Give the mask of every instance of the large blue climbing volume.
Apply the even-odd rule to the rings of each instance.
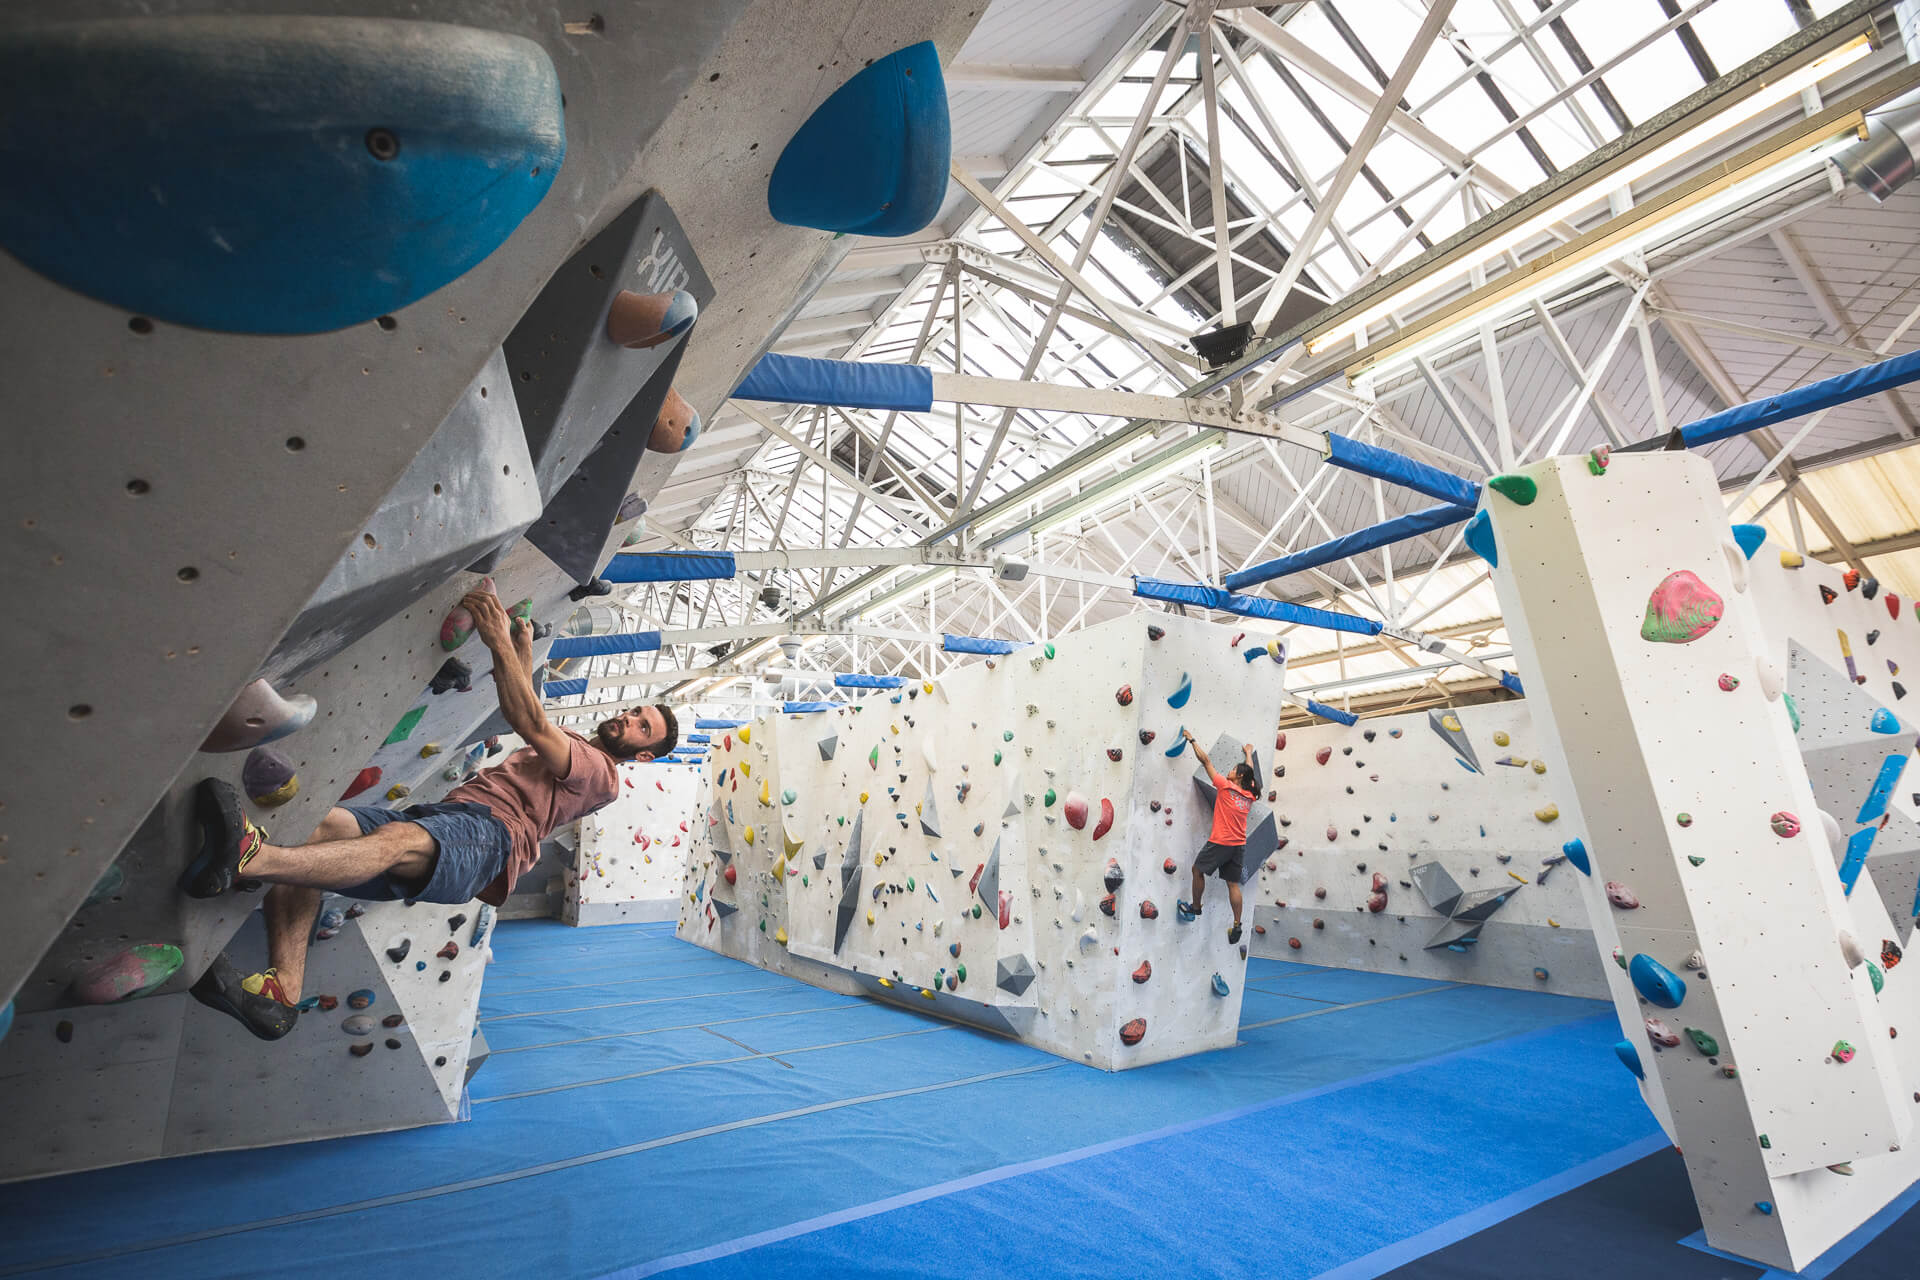
[[[0,38],[0,243],[28,267],[75,291],[150,319],[226,332],[297,335],[339,329],[395,311],[460,277],[499,247],[548,192],[565,154],[558,74],[542,46],[518,36],[438,23],[351,17],[209,15],[14,26]]]
[[[935,45],[923,41],[884,57],[858,71],[811,114],[784,148],[768,183],[768,209],[776,222],[836,232],[880,236],[905,236],[930,224],[945,198],[951,155],[951,133],[944,79]]]

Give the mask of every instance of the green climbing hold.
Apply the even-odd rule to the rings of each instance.
[[[1704,636],[1718,624],[1724,612],[1724,603],[1721,597],[1691,571],[1677,570],[1667,575],[1650,594],[1640,633],[1643,640],[1660,643],[1685,644]]]
[[[1688,859],[1691,864],[1696,867],[1703,865],[1706,860],[1704,856],[1694,855],[1688,855]]]
[[[390,745],[403,741],[411,734],[425,714],[427,709],[424,704],[409,711],[401,717],[384,741],[382,745]]]
[[[1044,806],[1050,807],[1056,802],[1056,791],[1052,788],[1048,788],[1044,796]]]
[[[1002,763],[1002,754],[1000,750],[996,749],[993,754],[993,763],[996,767]]]
[[[1789,693],[1782,693],[1781,700],[1787,712],[1793,734],[1797,735],[1801,727],[1801,721],[1793,695]]]
[[[181,949],[166,943],[138,943],[85,969],[72,980],[71,993],[75,1001],[82,1004],[97,1005],[138,998],[161,986],[178,971],[184,959]]]
[[[1884,976],[1881,970],[1871,962],[1866,963],[1874,992],[1877,996],[1882,990],[1884,985]]]
[[[982,906],[977,903],[972,906],[971,911],[972,917],[976,919],[980,918],[982,914]]]
[[[965,964],[960,964],[956,966],[956,975],[959,981],[963,982],[966,980],[967,972]]]
[[[797,791],[792,788],[785,788],[782,793],[782,802],[789,805],[794,804],[797,800]]]
[[[914,891],[916,886],[914,877],[909,877],[907,881],[907,888],[909,892]]]
[[[1532,478],[1523,474],[1508,473],[1493,476],[1487,481],[1487,485],[1516,504],[1523,506],[1530,505],[1537,499],[1537,482]]]
[[[1044,644],[1044,654],[1047,660],[1052,660],[1056,655],[1055,646],[1051,643]]]
[[[1011,742],[1014,736],[1013,731],[1009,730],[1003,731],[1003,741],[1007,742]]]
[[[1720,1052],[1720,1047],[1716,1039],[1708,1033],[1702,1030],[1694,1028],[1686,1028],[1686,1033],[1691,1040],[1695,1048],[1702,1054],[1709,1057],[1717,1056]]]
[[[1769,1137],[1765,1133],[1758,1136],[1759,1144],[1762,1149],[1771,1149]]]

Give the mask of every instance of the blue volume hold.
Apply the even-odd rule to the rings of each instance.
[[[1684,982],[1674,973],[1649,955],[1638,953],[1630,961],[1628,973],[1637,991],[1651,1003],[1663,1008],[1671,1009],[1679,1007],[1685,999],[1686,989]]]
[[[1898,717],[1886,707],[1875,709],[1870,719],[1870,728],[1874,733],[1891,735],[1901,732],[1901,725]]]
[[[1577,837],[1564,843],[1562,847],[1563,856],[1583,874],[1591,877],[1591,868],[1588,854],[1582,839]]]
[[[1869,826],[1857,831],[1849,840],[1839,872],[1846,894],[1850,896],[1879,830],[1879,826]]]
[[[1750,560],[1768,536],[1767,531],[1763,526],[1755,524],[1736,524],[1731,527],[1734,539],[1746,558]]]
[[[1873,785],[1856,818],[1856,823],[1865,823],[1877,821],[1886,813],[1888,802],[1903,773],[1908,757],[1905,753],[1891,754],[1884,758]]]
[[[1478,555],[1492,567],[1498,568],[1498,555],[1488,512],[1483,508],[1467,522],[1464,531],[1464,540],[1469,549]]]
[[[463,275],[498,249],[549,191],[565,156],[559,75],[541,44],[517,35],[441,23],[355,16],[198,15],[18,25],[0,37],[0,147],[9,181],[0,185],[0,245],[38,273],[108,306],[184,326],[244,334],[311,334],[368,322],[401,309]]]
[[[1621,1040],[1613,1046],[1615,1053],[1623,1065],[1637,1078],[1644,1081],[1645,1074],[1637,1048],[1631,1041]]]
[[[1190,698],[1193,688],[1191,676],[1187,673],[1183,673],[1179,686],[1167,699],[1168,705],[1175,709],[1183,708]]]

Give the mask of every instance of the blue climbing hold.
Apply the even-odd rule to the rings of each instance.
[[[1845,895],[1850,896],[1872,846],[1880,830],[1879,826],[1867,826],[1856,832],[1848,841],[1845,854],[1839,869],[1839,876],[1843,884]]]
[[[1657,960],[1642,952],[1632,958],[1628,969],[1629,975],[1637,991],[1650,1002],[1660,1007],[1670,1009],[1679,1007],[1685,999],[1686,987],[1681,979]]]
[[[1562,852],[1569,862],[1585,875],[1591,876],[1591,867],[1587,851],[1581,838],[1576,837],[1564,843],[1562,847]]]
[[[349,994],[346,1001],[349,1007],[355,1009],[364,1009],[370,1007],[377,999],[376,993],[370,989],[359,989]]]
[[[1180,682],[1174,693],[1167,698],[1168,705],[1175,709],[1182,709],[1190,699],[1193,687],[1190,673],[1183,673]]]
[[[1182,728],[1173,745],[1164,752],[1166,758],[1174,758],[1179,756],[1184,752],[1186,745],[1184,725]]]
[[[0,1041],[4,1041],[13,1024],[14,1016],[14,1004],[10,998],[4,1006],[0,1008]]]
[[[1901,729],[1899,718],[1887,708],[1876,708],[1870,719],[1870,728],[1874,733],[1890,735],[1899,733]]]
[[[1230,994],[1230,989],[1229,985],[1221,974],[1217,972],[1211,976],[1211,988],[1215,996],[1224,997]]]
[[[441,23],[351,16],[205,15],[15,25],[0,41],[0,152],[7,156],[8,183],[0,191],[0,245],[42,276],[111,306],[174,324],[235,333],[306,334],[339,329],[393,313],[456,279],[493,253],[544,198],[565,157],[560,78],[542,45],[521,36]]]
[[[1772,1202],[1763,1200],[1755,1202],[1755,1206],[1758,1211],[1764,1215],[1771,1216],[1775,1210]]]
[[[1731,528],[1734,539],[1746,558],[1750,559],[1764,542],[1767,536],[1767,531],[1763,526],[1755,524],[1735,524]]]
[[[1616,1043],[1613,1048],[1621,1063],[1640,1080],[1645,1080],[1644,1069],[1636,1046],[1631,1041],[1623,1040]]]
[[[1498,555],[1488,511],[1482,509],[1467,521],[1464,530],[1464,540],[1469,549],[1478,555],[1492,567],[1498,568]]]
[[[1877,774],[1875,781],[1856,818],[1857,823],[1875,822],[1885,814],[1888,802],[1903,773],[1908,756],[1903,752],[1885,757]]]
[[[767,199],[770,215],[780,223],[834,232],[878,236],[905,236],[925,228],[938,212],[947,192],[951,159],[951,131],[946,90],[938,53],[932,42],[920,42],[878,60],[858,71],[811,114],[783,149],[770,177]]]

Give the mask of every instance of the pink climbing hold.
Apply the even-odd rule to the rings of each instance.
[[[1085,797],[1074,791],[1069,791],[1064,803],[1063,810],[1064,816],[1069,826],[1076,830],[1084,829],[1088,816],[1088,803]]]
[[[1718,679],[1718,686],[1721,691],[1728,692],[1734,691],[1739,687],[1740,679],[1728,673],[1722,673]]]
[[[1006,890],[999,890],[998,895],[998,927],[1004,931],[1010,925],[1010,912],[1011,894]]]
[[[1150,979],[1152,972],[1150,961],[1143,961],[1141,965],[1132,972],[1132,980],[1137,984],[1143,984]]]
[[[1114,822],[1115,812],[1114,807],[1110,799],[1103,797],[1100,801],[1100,816],[1095,825],[1092,835],[1093,840],[1098,841],[1110,831]]]
[[[1622,909],[1638,909],[1641,904],[1634,892],[1623,882],[1615,881],[1608,881],[1604,888],[1609,901],[1614,907]]]
[[[1790,838],[1800,833],[1801,825],[1797,816],[1787,811],[1778,811],[1771,816],[1770,825],[1775,834],[1783,838]]]
[[[1338,831],[1336,827],[1330,824],[1326,829],[1326,838],[1329,842],[1333,842],[1337,841],[1338,835]]]
[[[1670,1028],[1660,1018],[1650,1017],[1645,1020],[1646,1030],[1653,1043],[1666,1047],[1677,1047],[1680,1042],[1680,1036]]]
[[[167,981],[181,967],[184,957],[180,948],[163,943],[139,943],[89,967],[74,978],[71,985],[72,999],[81,1004],[97,1005],[136,998],[149,992]]]
[[[1696,640],[1712,629],[1721,619],[1724,608],[1722,598],[1690,571],[1678,570],[1669,574],[1650,595],[1641,631],[1641,638],[1653,642],[1683,644]]]
[[[1276,752],[1284,750],[1286,745],[1286,734],[1283,732],[1276,732],[1275,747]]]
[[[1323,765],[1327,764],[1331,755],[1331,747],[1322,747],[1316,753],[1315,759],[1318,764]]]

